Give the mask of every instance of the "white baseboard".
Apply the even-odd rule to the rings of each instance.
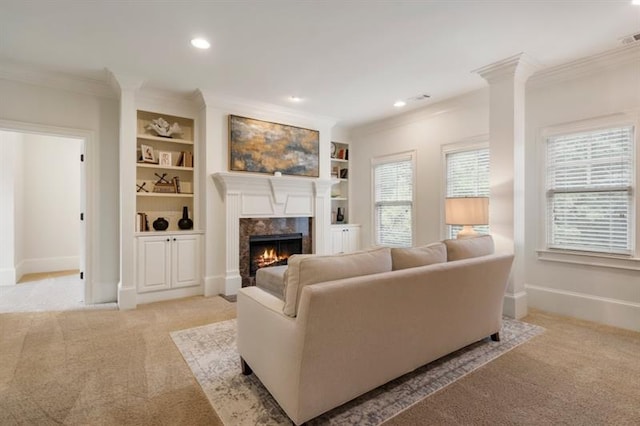
[[[65,257],[37,258],[33,259],[26,259],[21,262],[20,267],[22,275],[32,273],[49,272],[78,269],[80,264],[79,256],[67,256]]]
[[[204,282],[204,296],[207,297],[215,296],[224,293],[224,289],[225,283],[224,276],[220,275],[217,276],[205,277]]]
[[[0,270],[0,286],[12,286],[16,284],[18,280],[15,268],[4,268]]]
[[[528,296],[529,306],[542,310],[563,315],[636,331],[640,331],[640,304],[622,300],[600,297],[587,294],[567,291],[527,284],[525,286]]]
[[[122,310],[135,309],[137,305],[137,292],[135,287],[123,287],[120,281],[117,288],[117,301],[119,309]]]
[[[143,293],[137,295],[137,304],[143,304],[155,302],[188,297],[192,296],[203,295],[203,286],[197,285],[199,286],[178,288],[153,292]]]
[[[24,261],[21,261],[16,265],[15,270],[15,281],[16,283],[20,282],[21,279],[25,273],[24,270]]]
[[[236,295],[239,289],[242,288],[242,279],[240,275],[232,275],[224,278],[224,290],[222,294],[226,296]]]
[[[508,293],[504,295],[503,303],[503,315],[511,318],[520,319],[527,315],[527,293],[524,291],[513,294]]]

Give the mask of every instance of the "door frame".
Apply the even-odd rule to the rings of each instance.
[[[90,304],[94,303],[92,247],[94,233],[95,199],[93,195],[96,181],[95,176],[95,135],[91,130],[71,128],[0,119],[0,131],[35,134],[62,137],[78,140],[81,145],[80,149],[81,155],[84,155],[84,161],[80,162],[81,172],[80,181],[80,210],[84,215],[84,220],[80,221],[80,233],[81,237],[80,246],[80,264],[81,272],[84,272],[84,304]]]

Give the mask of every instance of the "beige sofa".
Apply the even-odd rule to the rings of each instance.
[[[257,287],[242,288],[238,294],[238,348],[245,375],[254,372],[295,424],[301,424],[368,391],[462,347],[489,336],[496,340],[501,327],[503,298],[513,258],[509,255],[486,254],[493,251],[493,240],[483,240],[443,243],[412,249],[381,248],[339,256],[294,256],[290,258],[285,280],[284,301]],[[460,260],[446,261],[447,257]]]

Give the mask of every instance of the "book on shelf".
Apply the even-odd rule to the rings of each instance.
[[[173,182],[176,194],[177,193],[181,193],[181,185],[180,180],[178,176],[174,176],[173,178]]]
[[[184,167],[193,167],[193,155],[191,152],[187,151],[182,151],[181,154],[178,164],[179,166]]]
[[[138,232],[144,232],[149,231],[149,226],[148,217],[146,213],[142,212],[137,212],[136,217],[136,222],[135,231]]]
[[[340,169],[339,177],[342,179],[348,179],[348,168],[342,168],[344,169]]]

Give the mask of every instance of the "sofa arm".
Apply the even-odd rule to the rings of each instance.
[[[298,389],[302,347],[302,334],[296,319],[284,315],[282,311],[284,302],[276,297],[257,287],[246,287],[239,290],[237,297],[237,322],[238,326],[237,343],[239,354],[268,389],[280,405],[291,417],[297,409]]]

